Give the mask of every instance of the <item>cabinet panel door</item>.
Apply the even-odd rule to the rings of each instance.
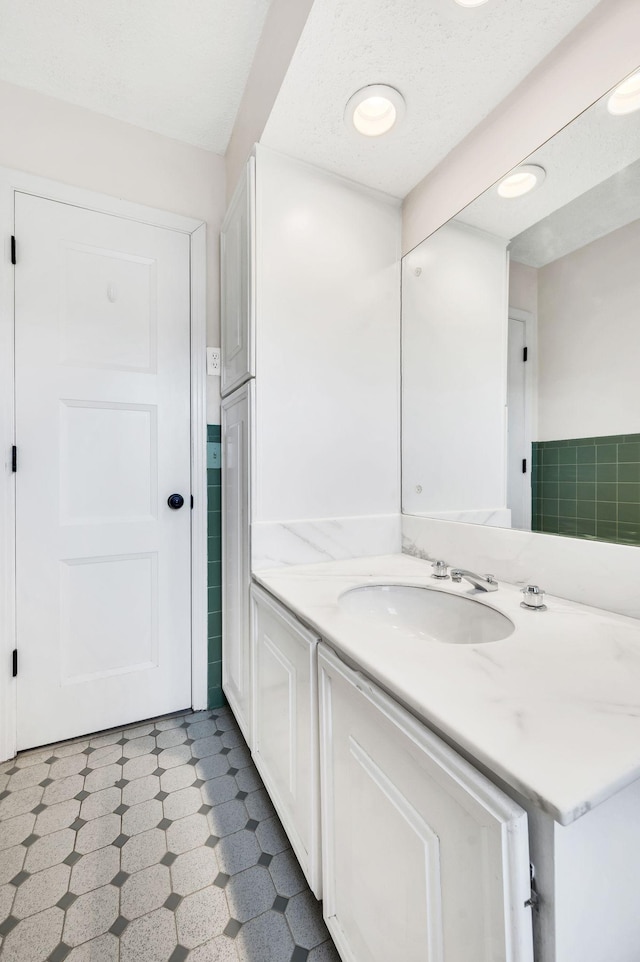
[[[221,389],[222,396],[228,395],[247,380],[255,375],[254,352],[254,227],[255,159],[251,157],[234,195],[224,222],[221,234],[221,340],[222,360]]]
[[[386,962],[390,959],[416,962],[530,962],[533,958],[530,908],[524,907],[529,895],[529,863],[526,813],[405,711],[356,672],[349,669],[325,646],[320,644],[321,776],[324,907],[326,921],[345,962]]]
[[[249,597],[250,583],[249,518],[251,384],[247,384],[222,402],[222,560],[223,564],[222,605],[223,618],[222,657],[223,688],[245,738],[250,744],[251,724],[251,675]]]
[[[252,591],[253,602],[254,732],[254,759],[315,896],[320,896],[318,745],[316,647],[319,639],[300,624],[265,592],[253,586]]]

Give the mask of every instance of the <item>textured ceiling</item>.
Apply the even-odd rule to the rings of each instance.
[[[624,116],[613,116],[606,110],[606,95],[529,157],[526,162],[541,165],[548,173],[544,183],[531,194],[512,200],[501,199],[493,186],[458,215],[458,220],[506,239],[517,238],[511,246],[512,259],[538,268],[640,217],[640,111]]]
[[[0,79],[44,93],[130,123],[220,153],[225,152],[270,0],[53,0],[0,0]]]
[[[493,0],[478,8],[464,8],[448,0],[316,0],[262,138],[264,144],[401,198],[446,156],[596,5],[599,0]],[[342,120],[345,103],[356,90],[371,83],[386,83],[401,90],[408,105],[405,120],[397,130],[376,141],[350,135]]]

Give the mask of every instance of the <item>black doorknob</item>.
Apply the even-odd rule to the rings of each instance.
[[[183,496],[177,493],[173,493],[175,494],[170,495],[167,502],[169,507],[173,509],[177,509],[181,508],[184,504],[184,500]]]

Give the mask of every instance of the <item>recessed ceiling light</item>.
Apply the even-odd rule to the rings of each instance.
[[[514,170],[500,181],[497,188],[498,193],[501,197],[509,199],[517,198],[531,191],[542,184],[546,176],[546,171],[542,167],[535,165],[521,165]]]
[[[346,106],[344,118],[348,127],[353,128],[359,133],[368,137],[377,137],[387,133],[401,120],[404,115],[406,107],[403,97],[397,90],[387,85],[378,84],[365,87],[356,92],[349,100]]]
[[[607,103],[607,107],[610,113],[614,115],[622,115],[630,113],[640,109],[640,70],[638,70],[617,86],[609,98]]]
[[[489,1],[487,0],[454,0],[459,5],[465,7],[475,7],[480,6]]]

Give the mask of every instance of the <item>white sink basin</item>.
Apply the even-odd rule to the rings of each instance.
[[[409,585],[381,584],[363,586],[351,589],[340,596],[339,605],[346,612],[353,616],[374,620],[406,636],[450,644],[477,644],[497,641],[509,637],[516,628],[510,619],[487,605],[469,598],[435,589]]]

